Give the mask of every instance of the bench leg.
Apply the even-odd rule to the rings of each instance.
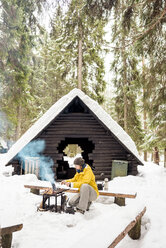
[[[115,197],[114,203],[115,203],[120,206],[125,206],[125,198],[119,197]]]
[[[39,195],[39,189],[32,189],[31,187],[30,192],[34,194]]]
[[[11,248],[12,240],[12,233],[8,234],[2,235],[2,248]]]
[[[135,240],[140,238],[141,234],[141,218],[140,218],[135,225],[128,233],[128,234],[130,237],[131,238]]]

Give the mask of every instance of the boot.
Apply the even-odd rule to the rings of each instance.
[[[87,211],[89,211],[90,207],[92,204],[92,202],[88,202]]]

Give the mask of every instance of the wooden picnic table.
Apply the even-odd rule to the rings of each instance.
[[[146,211],[146,207],[144,207],[144,208],[127,226],[124,226],[124,230],[115,238],[111,241],[111,244],[107,247],[109,248],[113,248],[128,234],[130,238],[135,239],[139,239],[141,235],[141,220]],[[115,198],[115,203],[116,203],[121,206],[124,206],[125,204],[125,199],[128,198],[136,198],[137,193],[130,194],[110,192],[111,191],[105,191],[99,190],[99,195],[104,196],[116,197]],[[25,188],[27,188],[31,189],[31,192],[35,192],[35,194],[37,189],[38,193],[41,190],[49,191],[53,188],[49,187],[43,186],[28,185],[24,185]],[[74,189],[72,188],[70,189],[65,189],[66,192],[71,193],[78,193],[78,189]]]
[[[115,198],[114,202],[120,206],[125,206],[125,198],[136,198],[137,193],[130,194],[126,193],[119,193],[107,191],[99,190],[99,195],[104,196],[108,196],[115,197]],[[43,186],[29,185],[24,185],[25,188],[29,188],[30,189],[32,193],[39,194],[40,190],[49,190],[52,188],[50,187]],[[67,189],[66,192],[71,193],[78,193],[78,189],[76,189],[70,188],[72,189]]]

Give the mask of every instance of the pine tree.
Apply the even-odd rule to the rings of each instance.
[[[119,1],[118,9],[115,9],[114,14],[113,36],[112,41],[114,45],[113,51],[114,55],[114,60],[111,66],[111,70],[113,71],[115,76],[113,82],[116,89],[115,109],[117,114],[117,121],[124,129],[133,139],[139,147],[142,143],[143,137],[140,119],[138,113],[138,102],[137,95],[139,94],[140,82],[140,77],[138,69],[138,62],[135,56],[134,50],[132,47],[128,48],[126,46],[126,37],[130,37],[130,31],[131,27],[124,23],[124,12],[126,8],[126,2],[122,0],[123,1]],[[133,21],[132,26],[135,27],[135,23]]]
[[[62,13],[59,8],[56,13],[53,22],[53,26],[51,36],[52,52],[50,48],[50,56],[52,56],[52,60],[51,63],[55,65],[54,70],[54,75],[56,75],[56,79],[58,86],[62,83],[66,84],[67,88],[71,88],[76,87],[80,88],[86,93],[101,103],[103,100],[103,93],[106,84],[103,78],[105,73],[104,69],[104,65],[103,54],[104,50],[102,46],[104,45],[104,32],[105,20],[99,20],[86,14],[86,9],[87,3],[83,0],[78,3],[78,1],[73,0],[70,4],[66,13]]]
[[[4,89],[3,94],[1,101],[2,110],[6,113],[10,121],[14,124],[15,128],[15,139],[17,140],[26,126],[25,120],[30,119],[33,96],[31,93],[31,87],[29,83],[29,80],[31,72],[32,54],[32,50],[34,46],[35,41],[34,34],[36,27],[37,21],[35,17],[34,12],[36,9],[40,9],[42,1],[35,2],[30,0],[26,1],[20,0],[22,1],[12,0],[9,1],[5,0],[1,0],[1,7],[2,7],[0,28],[1,34],[0,41],[1,45],[0,50],[0,73],[2,80]],[[26,118],[24,115],[26,112]]]
[[[154,150],[154,161],[159,164],[159,149],[163,150],[165,154],[165,160],[166,162],[166,153],[165,153],[166,141],[165,137],[166,133],[165,114],[166,116],[166,81],[165,52],[166,38],[165,29],[164,25],[165,25],[166,8],[165,1],[160,0],[156,0],[151,2],[145,1],[140,10],[140,17],[139,21],[142,28],[142,32],[139,30],[140,35],[137,34],[137,38],[135,44],[136,46],[137,56],[144,56],[145,60],[144,64],[145,72],[142,78],[142,86],[144,90],[143,100],[144,106],[144,112],[146,112],[147,123],[149,132],[146,136],[144,147],[149,150]]]

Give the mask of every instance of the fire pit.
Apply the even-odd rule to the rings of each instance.
[[[75,212],[73,207],[67,207],[67,196],[65,195],[65,191],[69,190],[67,189],[57,187],[55,183],[51,183],[52,185],[52,189],[50,189],[44,192],[43,196],[42,207],[42,211],[47,211],[49,210],[53,212],[60,212],[58,213],[65,212],[70,214],[74,214]],[[54,199],[54,204],[51,204],[51,200],[52,196]],[[60,205],[58,205],[58,200],[60,197]]]
[[[49,210],[54,212],[58,212],[65,211],[66,209],[66,198],[67,198],[64,192],[67,190],[65,189],[55,189],[57,190],[52,190],[52,192],[47,192],[43,194],[43,203],[42,208],[46,210]],[[51,197],[54,197],[54,204],[50,204]],[[58,205],[58,196],[60,199],[60,205]]]

